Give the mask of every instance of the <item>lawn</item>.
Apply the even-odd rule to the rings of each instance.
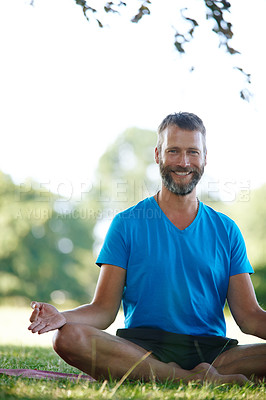
[[[93,382],[81,381],[73,383],[64,378],[56,381],[48,380],[41,380],[0,375],[0,400],[33,399],[39,400],[62,399],[124,399],[147,399],[151,400],[162,399],[195,399],[199,400],[204,399],[210,400],[215,399],[233,400],[254,399],[266,399],[266,385],[250,386],[239,387],[238,385],[220,385],[216,386],[207,384],[201,385],[196,383],[192,383],[188,385],[181,384],[174,384],[170,382],[164,384],[153,382],[146,384],[140,381],[134,382],[124,382],[121,386],[114,382]],[[51,349],[43,347],[27,347],[6,345],[0,347],[1,368],[24,368],[50,370],[64,372],[77,373],[81,372],[65,364]]]

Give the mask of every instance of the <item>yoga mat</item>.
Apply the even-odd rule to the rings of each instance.
[[[29,369],[0,369],[0,374],[30,378],[41,379],[53,379],[55,380],[64,378],[73,381],[85,380],[93,382],[95,379],[88,375],[77,374],[65,373],[56,372],[52,371],[48,371]]]

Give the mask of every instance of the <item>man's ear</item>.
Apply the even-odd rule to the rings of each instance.
[[[158,165],[159,163],[159,151],[157,147],[155,149],[155,160]]]
[[[207,149],[204,157],[204,166],[208,165],[207,164]]]

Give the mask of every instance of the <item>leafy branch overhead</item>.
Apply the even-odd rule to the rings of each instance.
[[[239,54],[238,50],[231,46],[230,40],[233,38],[234,34],[231,22],[226,18],[230,12],[231,4],[226,0],[201,0],[205,6],[205,13],[206,19],[214,21],[214,25],[212,31],[219,36],[220,43],[219,46],[224,48],[230,55]],[[109,1],[102,5],[97,4],[94,0],[75,0],[76,4],[81,7],[85,18],[89,21],[93,18],[101,29],[105,26],[102,19],[102,15],[114,14],[121,15],[120,10],[128,6],[132,6],[133,2],[128,0],[124,1]],[[175,30],[173,41],[175,48],[180,54],[185,53],[185,45],[192,40],[195,30],[199,25],[197,20],[188,16],[189,11],[188,7],[180,9],[181,16],[188,24],[188,28],[184,33],[174,28]],[[132,14],[131,21],[133,23],[138,23],[142,20],[144,16],[152,14],[151,13],[152,0],[136,0],[137,5],[138,4],[136,12]],[[240,92],[240,97],[244,100],[249,101],[250,97],[252,96],[248,88],[251,82],[250,75],[240,67],[234,67],[243,75],[247,87],[242,89]],[[34,0],[31,0],[30,4],[34,6]],[[193,71],[193,66],[190,71]],[[97,5],[97,10],[95,4],[95,2]]]
[[[226,0],[203,0],[206,9],[205,13],[206,19],[215,21],[212,31],[219,36],[220,42],[220,47],[224,47],[231,56],[240,52],[238,50],[231,46],[230,41],[234,35],[231,22],[227,20],[228,13],[230,13],[231,4]],[[103,22],[95,16],[103,11],[108,14],[109,13],[120,14],[120,9],[125,7],[130,3],[127,1],[108,2],[101,8],[97,10],[90,5],[93,1],[79,0],[75,0],[77,5],[82,7],[84,15],[88,21],[93,16],[100,28],[104,27]],[[180,54],[185,53],[185,44],[189,42],[193,39],[194,31],[199,25],[197,20],[186,15],[190,11],[186,8],[182,8],[180,12],[183,19],[188,22],[188,27],[186,32],[181,32],[175,29],[174,40],[174,45],[176,49]],[[146,15],[150,15],[151,13],[150,8],[152,4],[152,0],[139,0],[139,5],[136,13],[131,18],[131,23],[138,23]],[[251,94],[247,88],[245,88],[240,91],[240,97],[245,100],[249,101]],[[250,74],[246,73],[241,67],[234,67],[243,74],[248,87],[250,84]]]
[[[220,45],[224,45],[230,54],[240,53],[235,49],[229,45],[229,40],[233,38],[232,24],[225,19],[225,13],[230,11],[231,4],[225,0],[203,0],[206,7],[206,18],[214,20],[215,24],[212,30],[220,36]],[[93,14],[103,11],[107,13],[113,13],[120,14],[120,7],[126,7],[129,2],[122,1],[116,2],[108,2],[104,5],[102,10],[100,9],[97,10],[90,5],[92,2],[84,0],[75,0],[77,5],[81,6],[86,19],[89,20]],[[191,27],[184,33],[176,31],[174,38],[175,38],[174,44],[177,50],[181,53],[185,53],[184,44],[190,41],[193,37],[194,31],[197,26],[199,26],[197,20],[185,15],[184,12],[188,10],[185,8],[180,10],[183,19],[190,23]],[[150,7],[152,4],[152,0],[141,0],[137,12],[131,17],[131,22],[137,23],[146,15],[151,15]],[[99,25],[101,28],[105,26],[100,19],[96,18]]]

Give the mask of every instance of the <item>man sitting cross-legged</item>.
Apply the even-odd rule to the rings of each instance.
[[[111,224],[97,262],[101,270],[93,302],[72,310],[60,313],[52,305],[33,301],[30,331],[42,333],[57,329],[54,341],[54,349],[65,361],[96,378],[120,378],[134,365],[138,363],[130,374],[129,378],[149,380],[154,377],[162,382],[169,379],[186,381],[195,380],[221,383],[232,382],[244,383],[253,376],[257,379],[263,379],[266,375],[266,347],[265,343],[252,345],[238,345],[237,340],[227,338],[223,309],[227,298],[232,315],[243,332],[266,339],[266,312],[259,307],[250,278],[253,270],[248,260],[243,238],[236,224],[228,217],[215,211],[198,200],[196,194],[196,186],[204,172],[207,152],[206,147],[205,128],[200,118],[190,112],[167,115],[159,127],[155,158],[159,166],[162,179],[162,189],[154,196],[146,199],[117,215]],[[119,329],[115,337],[103,331],[115,320],[122,299],[125,316],[125,329]],[[145,358],[146,352],[152,352]]]

